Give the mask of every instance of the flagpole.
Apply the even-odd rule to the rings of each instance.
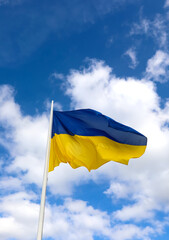
[[[51,103],[50,121],[49,123],[48,136],[47,148],[46,155],[45,165],[43,179],[42,191],[41,198],[41,202],[39,216],[38,229],[37,236],[37,240],[42,240],[43,228],[44,219],[45,207],[46,189],[47,185],[48,175],[49,159],[50,155],[51,135],[52,131],[53,113],[53,100]]]

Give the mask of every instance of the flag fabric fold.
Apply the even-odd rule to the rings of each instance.
[[[83,166],[90,170],[98,168],[109,161],[113,161],[125,164],[128,164],[129,159],[140,157],[145,151],[147,143],[147,139],[144,135],[129,127],[117,122],[110,118],[94,110],[88,109],[80,109],[82,110],[64,111],[53,111],[53,117],[52,130],[49,165],[49,171],[53,171],[55,167],[59,165],[61,162],[70,164],[72,168],[77,168]]]

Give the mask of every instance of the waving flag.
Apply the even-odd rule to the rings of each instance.
[[[129,127],[119,123],[108,117],[96,111],[89,109],[81,109],[83,110],[66,111],[62,112],[58,111],[53,111],[53,117],[52,130],[49,165],[49,171],[51,171],[62,162],[70,164],[72,168],[77,168],[83,166],[89,170],[96,169],[108,162],[111,161],[127,164],[130,158],[139,158],[145,151],[147,143],[147,139],[144,135]]]

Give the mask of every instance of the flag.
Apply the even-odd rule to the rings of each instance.
[[[110,118],[94,110],[88,109],[79,109],[81,110],[65,111],[53,111],[53,117],[50,152],[49,165],[49,171],[53,171],[55,167],[59,165],[61,162],[65,163],[69,163],[72,168],[77,168],[83,166],[90,170],[98,168],[109,161],[113,161],[125,164],[127,165],[130,158],[139,158],[145,151],[147,143],[147,139],[144,135],[129,127],[117,122]]]

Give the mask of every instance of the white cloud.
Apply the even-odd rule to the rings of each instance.
[[[88,170],[83,167],[75,170],[71,168],[68,164],[60,164],[60,166],[54,170],[55,171],[49,173],[49,186],[51,193],[55,195],[59,194],[64,195],[72,195],[75,186],[77,186],[81,184],[87,183],[92,176],[88,171]]]
[[[168,80],[169,66],[169,54],[163,51],[159,51],[161,50],[157,51],[153,57],[148,60],[146,71],[146,78],[154,80],[154,81],[163,82]]]
[[[63,205],[46,205],[46,213],[44,225],[44,238],[47,237],[58,238],[61,240],[66,238],[72,240],[84,240],[88,239],[93,240],[95,235],[112,240],[136,239],[136,238],[144,240],[149,239],[149,235],[156,233],[158,230],[151,227],[139,227],[133,224],[120,224],[119,222],[115,222],[113,218],[106,212],[96,209],[95,209],[84,201],[69,198],[64,200]],[[1,225],[0,232],[0,238],[6,240],[11,238],[31,240],[35,238],[37,231],[37,224],[39,205],[35,203],[36,197],[34,194],[30,193],[19,192],[1,198],[0,210],[1,214],[0,221]]]
[[[104,193],[111,196],[112,194],[112,199],[128,199],[130,192],[131,194],[131,189],[129,184],[125,185],[127,184],[116,182],[112,182],[109,188],[110,189],[107,189]]]
[[[55,239],[56,235],[61,240],[66,238],[72,240],[87,240],[85,239],[93,240],[95,235],[104,238],[112,240],[117,240],[134,239],[139,238],[137,239],[147,240],[149,235],[155,232],[151,227],[147,227],[143,228],[137,226],[133,224],[116,224],[108,214],[99,210],[95,209],[89,205],[85,202],[80,200],[66,199],[62,206],[56,206],[52,208],[48,207],[46,218],[47,223],[45,229],[45,236],[53,236]]]
[[[162,48],[167,49],[168,47],[168,17],[166,14],[160,15],[162,14],[157,14],[154,18],[153,20],[140,16],[140,18],[139,22],[133,24],[132,29],[131,27],[130,35],[142,35],[144,34],[148,36],[149,37],[153,38],[153,39],[157,44],[159,48]]]
[[[38,204],[32,202],[29,200],[34,200],[35,198],[34,194],[22,192],[18,192],[18,193],[13,194],[2,197],[0,201],[0,210],[1,214],[0,221],[0,238],[4,240],[9,239],[15,239],[13,238],[20,240],[24,239],[27,240],[31,240],[35,237],[37,229],[37,221],[39,208]]]
[[[124,240],[139,237],[139,239],[147,239],[148,235],[155,231],[149,227],[141,228],[133,224],[116,224],[108,214],[108,213],[95,209],[84,201],[69,198],[64,201],[62,205],[46,205],[46,214],[44,226],[44,237],[49,237],[62,239],[79,240],[83,240],[88,239],[93,240],[95,236],[105,237],[111,240]],[[27,193],[23,192],[19,192],[14,194],[10,194],[1,198],[0,203],[0,214],[1,212],[0,222],[1,226],[0,231],[0,238],[4,240],[14,238],[20,240],[22,239],[31,240],[35,238],[37,231],[37,223],[39,207],[36,202],[35,204],[36,196],[30,192]]]
[[[132,48],[130,48],[123,54],[126,55],[130,58],[131,62],[129,65],[130,68],[135,69],[138,64],[137,58],[136,55],[136,51]]]
[[[50,80],[55,79],[60,80],[64,80],[65,76],[64,75],[60,73],[55,72],[51,74],[49,78]]]
[[[137,222],[139,222],[143,220],[147,220],[152,221],[150,220],[154,219],[154,201],[151,199],[149,199],[145,198],[147,199],[142,199],[142,201],[135,203],[137,204],[133,204],[126,206],[124,206],[121,210],[117,210],[114,214],[115,219],[117,219],[123,221],[129,221],[133,220]]]
[[[151,227],[140,228],[135,225],[131,224],[117,224],[119,225],[115,226],[112,239],[114,240],[118,239],[120,240],[131,239],[135,239],[150,240],[149,235],[150,235],[155,232],[154,231]]]
[[[33,117],[27,116],[23,116],[19,105],[15,103],[14,98],[14,92],[12,87],[5,85],[0,86],[0,112],[1,110],[0,121],[1,125],[3,128],[3,135],[1,135],[0,140],[1,145],[7,149],[11,157],[7,159],[8,163],[7,170],[10,172],[15,171],[25,171],[25,175],[21,176],[23,181],[31,183],[31,181],[38,184],[41,184],[41,178],[43,170],[43,165],[44,161],[47,136],[48,120],[46,115],[44,114]]]
[[[0,180],[0,188],[1,192],[12,191],[18,191],[23,190],[22,181],[18,178],[10,176],[8,177],[2,177]]]
[[[132,120],[132,126],[139,128],[144,125],[144,120],[151,110],[158,110],[159,98],[155,91],[155,85],[151,81],[139,80],[132,78],[118,78],[111,72],[112,70],[110,67],[105,65],[104,62],[94,60],[88,68],[81,71],[71,71],[71,73],[68,77],[68,83],[67,94],[71,97],[72,103],[72,108],[93,108],[106,114],[114,118],[118,121],[121,121],[122,118],[124,123],[131,125],[131,118]]]
[[[166,0],[164,6],[164,8],[169,7],[169,0]]]

